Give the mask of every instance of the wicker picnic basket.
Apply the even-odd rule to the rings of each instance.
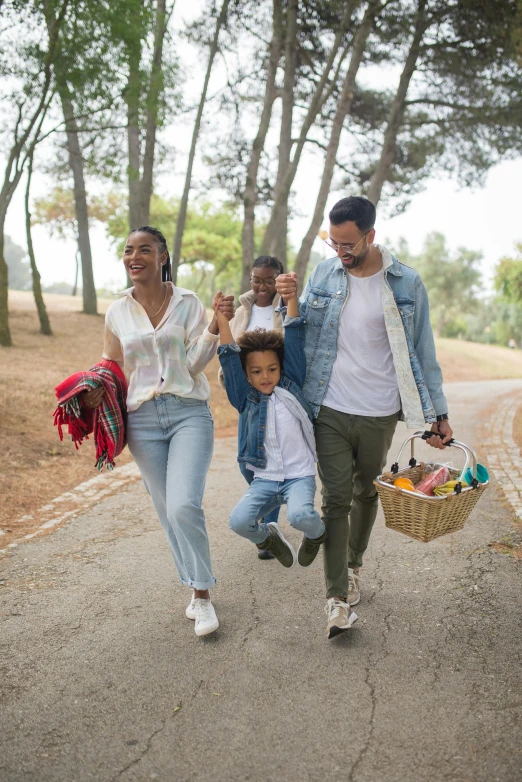
[[[393,486],[394,481],[399,477],[409,478],[416,485],[427,473],[425,462],[417,462],[414,455],[414,439],[428,439],[433,432],[417,432],[404,441],[397,458],[390,471],[379,476],[374,482],[382,504],[386,526],[422,542],[428,542],[440,536],[461,529],[489,482],[479,483],[477,479],[477,462],[475,453],[471,448],[463,443],[452,440],[448,444],[463,451],[467,457],[463,470],[449,469],[451,480],[458,480],[467,469],[471,456],[473,480],[470,486],[464,488],[459,482],[454,492],[445,496],[426,496]],[[411,442],[411,459],[407,468],[399,469],[401,455],[408,442]],[[443,466],[436,464],[431,468]]]

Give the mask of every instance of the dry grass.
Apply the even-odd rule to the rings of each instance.
[[[10,525],[23,515],[30,514],[53,498],[94,476],[94,445],[91,438],[77,451],[67,438],[61,443],[51,417],[55,406],[54,388],[63,379],[74,372],[92,366],[100,358],[103,335],[103,316],[87,316],[78,311],[82,302],[72,297],[53,295],[45,296],[55,337],[47,337],[40,334],[31,294],[23,292],[10,292],[10,323],[14,347],[0,350],[1,373],[0,378],[0,451],[3,455],[0,477],[0,528],[10,531]],[[217,382],[218,362],[215,358],[206,372],[212,389],[212,406],[218,436],[230,435],[236,431],[237,416]],[[131,460],[126,449],[116,462],[121,465]],[[26,533],[26,525],[16,525],[16,537]],[[110,301],[100,301],[100,311],[104,313]]]
[[[436,341],[438,358],[442,367],[445,382],[454,382],[476,380],[522,378],[522,351],[491,345],[487,345],[460,340],[446,339],[440,339]]]
[[[55,295],[45,295],[55,337],[49,338],[40,334],[32,294],[24,292],[10,292],[11,325],[14,347],[0,350],[1,371],[0,380],[0,446],[3,457],[0,485],[2,504],[0,511],[0,528],[6,529],[21,516],[33,513],[48,501],[94,475],[93,442],[86,442],[77,453],[69,440],[60,443],[51,416],[55,406],[54,387],[69,374],[92,365],[99,359],[102,343],[103,317],[84,316],[80,311],[81,303],[77,298]],[[496,378],[501,377],[522,377],[522,352],[449,340],[440,340],[438,349],[446,381]],[[218,361],[214,359],[206,373],[212,388],[211,405],[216,423],[216,436],[232,435],[236,432],[237,416],[217,382]],[[122,465],[131,458],[126,450],[117,462]],[[110,302],[100,301],[100,312],[104,312]],[[16,534],[26,533],[22,526],[16,525]]]

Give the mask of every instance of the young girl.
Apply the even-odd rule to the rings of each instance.
[[[242,421],[238,460],[252,470],[254,477],[249,489],[233,510],[230,519],[231,528],[257,545],[258,549],[271,551],[282,565],[289,568],[296,562],[295,553],[275,522],[265,522],[265,515],[286,502],[289,524],[304,533],[297,557],[299,564],[306,567],[313,562],[325,537],[324,526],[314,506],[315,488],[315,444],[310,409],[302,394],[301,387],[305,378],[306,368],[304,349],[303,321],[298,316],[297,296],[295,291],[289,298],[284,340],[278,332],[257,330],[244,333],[237,345],[233,340],[229,325],[216,304],[221,343],[219,354],[229,400],[239,411]]]
[[[200,636],[215,632],[219,623],[208,591],[214,584],[205,519],[201,505],[206,477],[213,451],[213,422],[208,403],[210,390],[203,371],[216,352],[218,337],[217,315],[208,327],[206,310],[193,292],[174,286],[171,280],[170,260],[164,236],[155,228],[143,226],[132,231],[127,240],[124,252],[124,265],[134,285],[107,309],[103,358],[116,361],[123,366],[128,385],[127,407],[128,411],[127,434],[129,449],[138,466],[166,535],[182,584],[193,588],[193,594],[185,616],[195,621],[195,633]],[[219,296],[219,310],[225,323],[233,316],[233,297]],[[85,392],[84,400],[88,407],[96,407],[101,401],[103,390]]]

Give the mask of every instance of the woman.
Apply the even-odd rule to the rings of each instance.
[[[155,228],[143,226],[132,231],[126,242],[123,261],[133,285],[106,312],[104,358],[114,360],[123,366],[128,385],[127,408],[127,438],[130,451],[138,466],[167,537],[182,584],[193,588],[193,594],[185,616],[195,620],[195,635],[202,636],[215,631],[219,623],[208,591],[214,585],[204,513],[201,506],[206,477],[213,451],[213,422],[208,403],[210,389],[203,371],[216,352],[218,338],[217,317],[207,326],[207,311],[194,293],[174,286],[171,280],[170,260],[164,236]],[[103,390],[85,392],[84,399],[88,407],[96,407],[101,401]],[[233,317],[233,297],[228,295],[219,307],[229,320]]]
[[[284,273],[283,265],[277,258],[270,256],[261,256],[255,259],[251,272],[250,278],[252,289],[239,297],[240,304],[230,324],[232,335],[235,341],[246,331],[251,331],[257,329],[283,331],[281,314],[277,309],[281,298],[276,294],[275,280],[278,275]],[[266,516],[264,520],[266,524],[278,521],[279,513],[279,507]],[[240,470],[249,484],[253,481],[253,473],[240,463]],[[266,560],[275,558],[269,550],[259,550],[258,557]],[[224,387],[222,371],[220,369],[219,374],[220,383]]]

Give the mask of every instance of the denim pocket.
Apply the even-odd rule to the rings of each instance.
[[[185,407],[198,407],[208,405],[206,400],[201,400],[193,398],[185,397],[177,397],[180,403]]]
[[[312,291],[308,294],[306,308],[306,319],[309,324],[314,325],[322,325],[329,306],[331,301],[331,296],[322,291],[312,289]]]

